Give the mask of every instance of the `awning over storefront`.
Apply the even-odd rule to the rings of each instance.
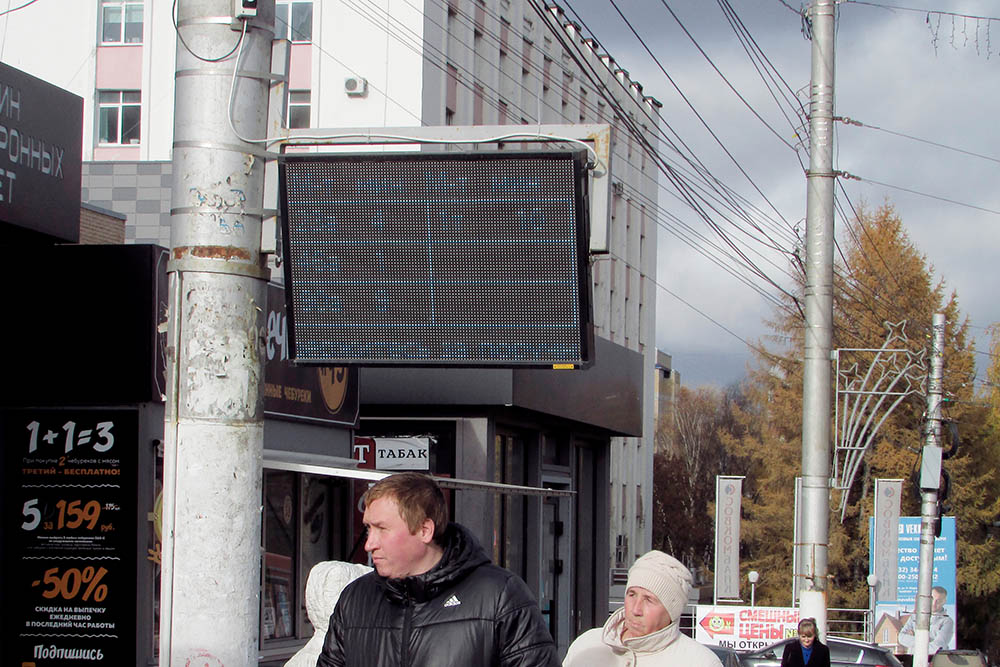
[[[263,467],[271,469],[362,480],[377,481],[392,474],[392,472],[358,468],[356,459],[264,449]],[[442,488],[462,490],[472,490],[512,495],[551,497],[560,496],[564,497],[576,495],[576,491],[516,485],[482,481],[432,476]]]

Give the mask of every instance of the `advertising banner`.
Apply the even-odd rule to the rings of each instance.
[[[875,606],[875,643],[891,648],[898,654],[910,654],[913,644],[913,631],[915,623],[915,602],[918,591],[919,557],[921,517],[900,517],[898,525],[898,548],[895,563],[897,570],[897,598],[893,600],[879,598]],[[933,573],[932,606],[929,653],[932,654],[941,648],[956,648],[955,628],[957,624],[956,583],[955,517],[942,517],[941,536],[935,540]],[[870,533],[874,534],[874,518],[870,522]]]
[[[138,413],[133,410],[36,410],[0,412],[0,447],[3,451],[3,522],[2,641],[5,664],[45,666],[98,664],[111,665],[136,664],[136,538]]]
[[[0,221],[56,237],[62,241],[74,243],[79,242],[80,201],[82,169],[83,98],[0,62]]]
[[[738,600],[740,596],[739,585],[739,557],[742,477],[717,476],[716,493],[715,540],[715,600],[728,599]]]
[[[799,610],[795,608],[724,605],[698,605],[696,609],[695,630],[695,639],[702,644],[723,646],[739,650],[755,650],[789,637],[797,637],[797,626],[799,619]]]

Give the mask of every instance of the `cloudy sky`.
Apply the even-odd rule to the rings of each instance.
[[[1000,156],[1000,125],[996,118],[997,83],[1000,73],[1000,6],[984,0],[894,0],[863,2],[840,3],[836,47],[836,113],[878,129],[837,124],[834,168],[862,178],[842,181],[848,198],[837,188],[839,202],[877,206],[887,201],[895,206],[914,242],[949,289],[957,291],[962,312],[970,318],[979,351],[988,351],[985,327],[1000,320],[997,249],[1000,245],[1000,190],[996,187]],[[708,0],[560,0],[570,17],[576,13],[601,45],[652,95],[663,103],[662,116],[713,175],[774,220],[762,228],[782,243],[790,243],[795,225],[804,233],[806,182],[799,160],[808,165],[806,149],[796,151],[790,102],[779,107],[763,83],[719,3]],[[684,224],[716,241],[706,223],[666,191],[660,191],[660,206],[679,218],[660,227],[657,346],[671,354],[685,385],[727,384],[741,378],[750,355],[743,340],[754,342],[766,332],[761,320],[771,312],[768,300],[723,269],[735,262],[704,258],[705,240],[685,244],[674,232]],[[742,24],[787,85],[806,106],[812,44],[803,37],[799,0],[728,0]],[[756,242],[754,260],[777,284],[788,287],[785,258]],[[742,102],[670,15],[668,5],[696,42],[748,104]],[[719,145],[720,141],[767,198],[761,196]],[[717,142],[675,89],[675,84],[718,138]],[[778,290],[758,277],[751,283],[772,296]],[[984,378],[987,356],[979,354],[979,376]],[[615,3],[636,30],[637,38],[616,11]],[[656,58],[646,53],[639,36]]]

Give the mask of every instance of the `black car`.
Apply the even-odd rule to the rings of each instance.
[[[856,640],[837,638],[829,638],[825,643],[830,651],[831,667],[840,666],[860,665],[874,667],[902,667],[900,662],[889,649],[873,644]],[[745,667],[779,667],[785,647],[799,640],[796,638],[789,638],[755,651],[745,653],[740,656],[741,665]]]
[[[742,667],[741,656],[743,655],[735,649],[716,645],[706,645],[718,658],[724,667]]]

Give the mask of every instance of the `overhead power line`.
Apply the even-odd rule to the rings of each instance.
[[[672,166],[666,162],[642,131],[635,126],[635,122],[619,104],[610,91],[590,64],[583,62],[577,57],[575,45],[567,45],[561,26],[551,24],[551,18],[546,11],[539,8],[535,0],[527,0],[538,16],[545,22],[551,32],[575,61],[597,90],[612,107],[618,112],[619,118],[625,125],[632,128],[632,133],[655,163],[660,165],[661,172],[676,189],[684,202],[739,255],[741,263],[748,267],[761,278],[797,302],[795,298],[763,271],[738,248],[713,218],[710,212],[718,214],[724,219],[728,220],[724,214],[704,199],[696,197],[689,184],[683,180]],[[613,81],[628,93],[623,82],[614,77]],[[669,128],[669,122],[659,113],[657,118]],[[688,162],[697,168],[690,158],[686,158]],[[757,230],[763,232],[758,226],[754,225]],[[711,181],[718,182],[713,176]],[[656,128],[663,132],[656,123]]]
[[[848,125],[876,130],[904,138],[923,143],[948,150],[998,163],[1000,163],[1000,158],[990,156],[958,148],[910,135],[900,132],[865,123],[848,117],[839,117],[834,120],[839,120]]]
[[[1000,215],[1000,211],[979,206],[919,191],[858,176],[844,172],[840,172],[842,177],[898,190],[925,197],[993,214]]]
[[[702,124],[716,142],[753,187],[780,217],[780,213],[721,140],[671,76],[663,65],[655,55],[642,37],[621,10],[615,0],[609,0],[612,5],[623,21],[640,43],[695,116]],[[688,36],[691,37],[683,25],[667,4],[663,1],[664,5]],[[794,147],[782,140],[790,148],[794,151]],[[702,51],[703,55],[707,58],[707,54]],[[781,139],[780,134],[774,133]]]
[[[648,279],[658,288],[667,294],[679,301],[699,315],[746,345],[749,349],[760,352],[767,352],[758,346],[751,343],[685,299],[663,285],[653,277],[649,275]],[[627,266],[631,267],[627,260],[611,252],[611,257],[621,260]]]
[[[665,0],[661,0],[663,5],[684,33],[713,69],[719,75],[729,88],[756,118],[782,143],[794,151],[797,149],[790,143],[761,116],[757,111],[735,87],[717,66],[709,55],[705,51]]]
[[[561,25],[552,25],[553,18],[547,9],[542,9],[535,0],[528,0],[528,3],[549,29],[550,33],[557,39],[577,64],[581,71],[610,106],[615,109],[620,120],[628,127],[647,153],[660,167],[663,174],[677,190],[686,204],[714,230],[726,244],[730,246],[739,256],[742,262],[764,280],[783,292],[789,294],[762,270],[740,250],[718,225],[709,212],[713,211],[725,219],[724,215],[710,203],[698,198],[687,183],[681,178],[673,167],[666,162],[628,113],[620,104],[591,64],[580,59],[575,45],[567,42],[565,33]],[[615,76],[612,81],[628,93],[623,82]],[[659,119],[669,126],[660,115]],[[659,130],[658,124],[654,123]]]
[[[800,9],[793,8],[786,0],[777,0],[779,3],[797,15],[802,16],[804,12]]]

